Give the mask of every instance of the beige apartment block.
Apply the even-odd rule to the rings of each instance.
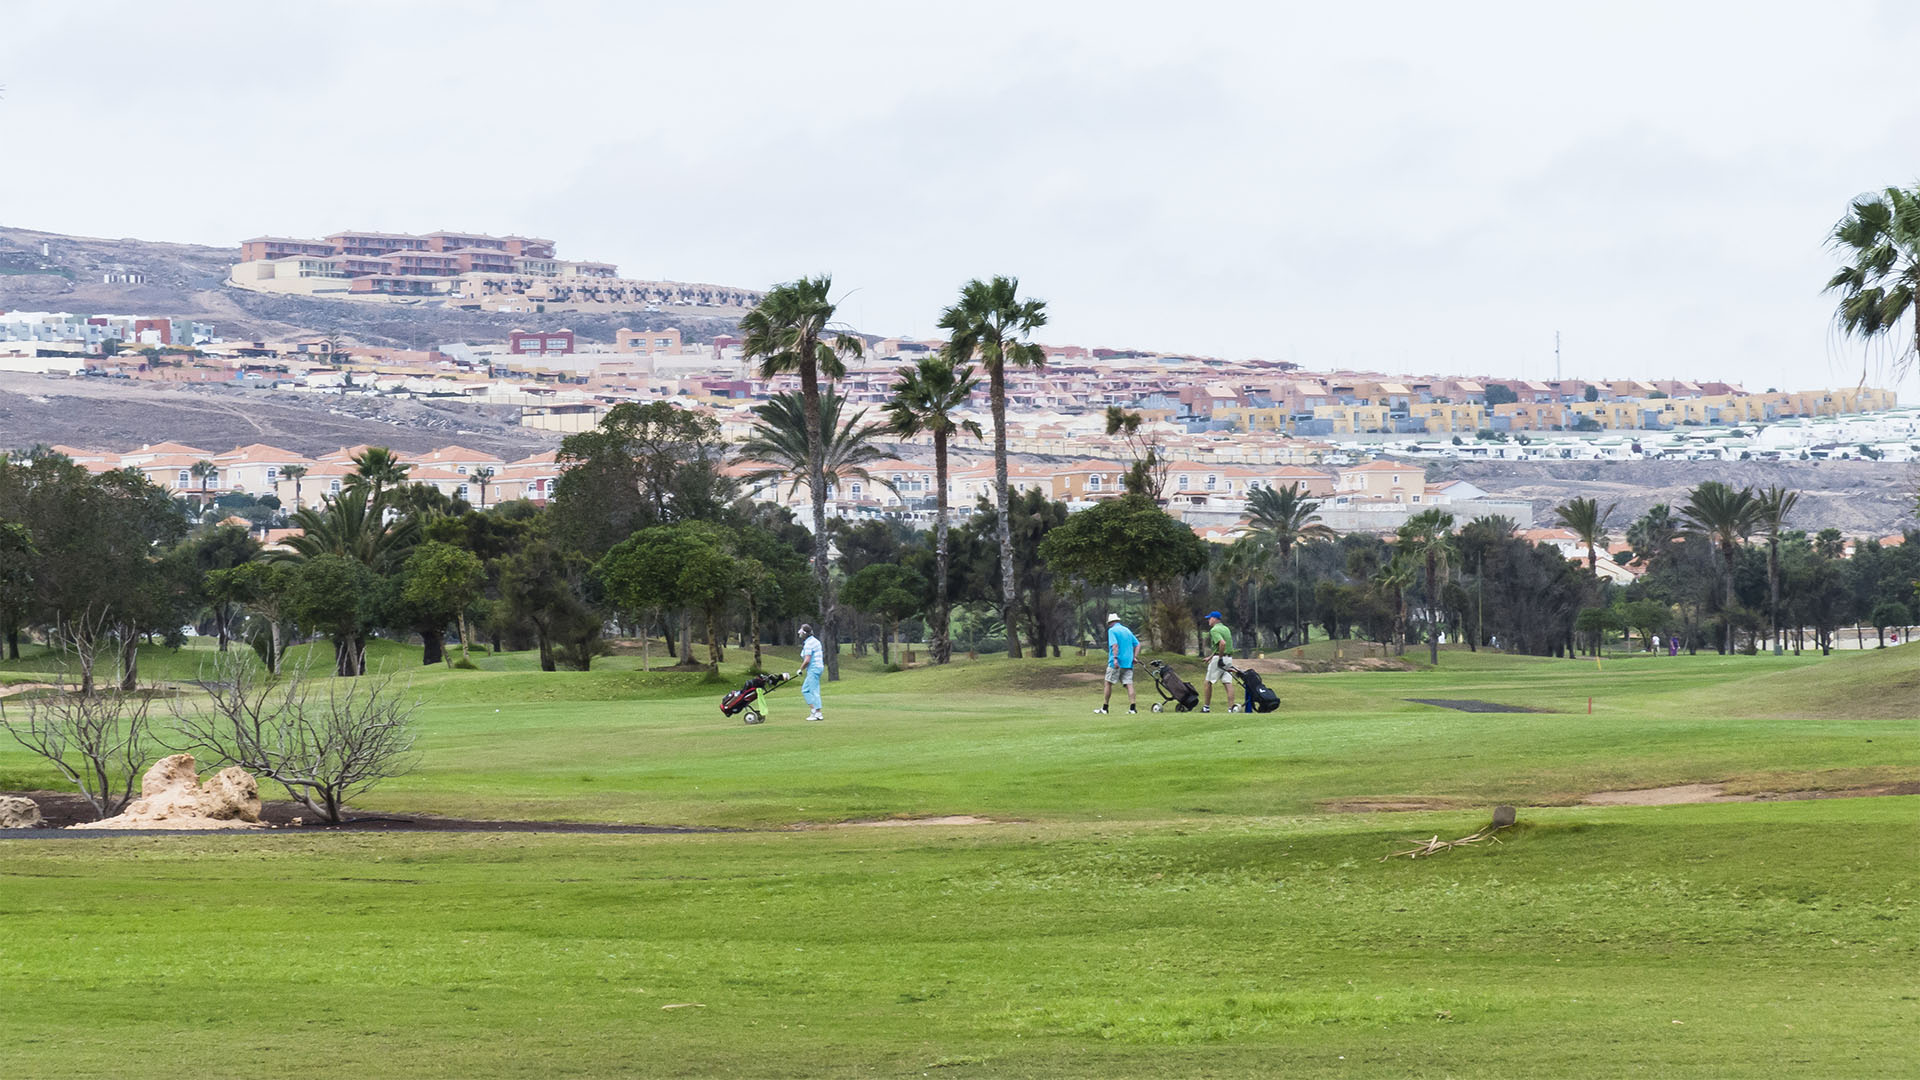
[[[1317,407],[1312,411],[1316,420],[1332,421],[1331,434],[1346,434],[1383,433],[1393,430],[1389,407],[1382,405],[1327,405]]]
[[[1487,415],[1484,405],[1472,404],[1413,403],[1407,407],[1409,418],[1424,422],[1427,432],[1432,434],[1473,433],[1487,426]]]

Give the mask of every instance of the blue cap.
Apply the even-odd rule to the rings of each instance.
[[[1215,619],[1223,619],[1219,611],[1209,612],[1208,618]]]

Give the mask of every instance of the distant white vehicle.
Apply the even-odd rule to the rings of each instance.
[[[199,636],[196,627],[189,625],[185,625],[180,628],[181,635],[185,637],[195,637]]]

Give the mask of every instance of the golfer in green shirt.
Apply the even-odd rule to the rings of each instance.
[[[1203,713],[1209,712],[1213,685],[1217,683],[1230,683],[1232,679],[1230,659],[1233,649],[1233,639],[1229,628],[1225,625],[1219,612],[1215,611],[1208,615],[1209,628],[1207,632],[1207,639],[1210,653],[1204,681]],[[1231,686],[1227,692],[1229,703],[1233,698]]]

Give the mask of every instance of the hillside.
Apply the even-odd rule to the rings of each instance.
[[[1483,460],[1429,464],[1430,479],[1464,479],[1500,496],[1527,499],[1534,505],[1536,525],[1552,525],[1552,507],[1573,497],[1591,497],[1603,504],[1619,504],[1611,520],[1615,537],[1623,536],[1626,526],[1655,504],[1664,502],[1676,508],[1686,501],[1688,489],[1704,480],[1718,480],[1737,487],[1781,486],[1801,493],[1793,523],[1810,531],[1832,526],[1850,534],[1886,534],[1914,525],[1913,504],[1920,473],[1914,466],[1863,461],[1737,462],[1628,461],[1624,462],[1512,462]]]
[[[0,310],[40,309],[88,312],[131,312],[178,316],[212,324],[217,334],[230,340],[282,340],[336,331],[368,345],[409,348],[454,341],[489,342],[504,340],[509,329],[574,329],[584,341],[611,342],[617,329],[677,328],[688,342],[705,342],[735,326],[732,319],[665,313],[489,313],[452,310],[436,306],[321,300],[256,293],[223,285],[238,248],[120,239],[89,238],[0,226]],[[148,277],[141,285],[104,283],[102,275],[115,271],[139,271]]]

